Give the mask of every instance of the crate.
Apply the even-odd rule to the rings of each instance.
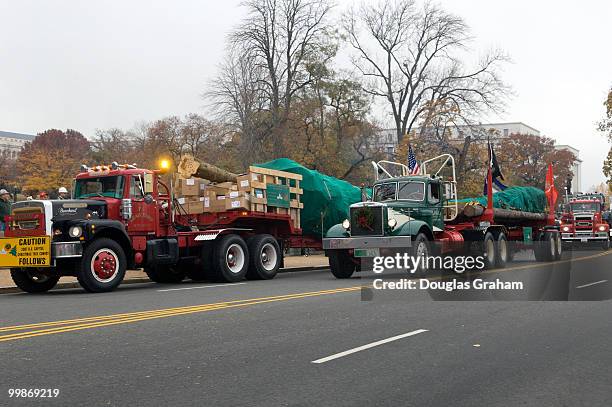
[[[249,173],[243,176],[242,180],[248,180],[250,189],[251,201],[251,210],[257,212],[261,212],[290,215],[294,227],[300,229],[300,211],[303,207],[301,200],[301,196],[303,191],[300,187],[300,183],[302,179],[302,175],[288,172],[263,168],[254,166],[249,166]],[[282,186],[281,190],[286,191],[288,194],[286,205],[275,197],[269,196],[270,189],[278,192],[279,188],[273,188],[269,185]]]

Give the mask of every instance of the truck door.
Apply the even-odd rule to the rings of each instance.
[[[153,190],[146,181],[146,174],[134,174],[129,177],[129,197],[132,202],[132,216],[127,224],[128,234],[155,234],[156,230],[157,220],[158,215],[155,200],[149,198]]]
[[[427,186],[427,200],[433,213],[432,214],[432,225],[440,229],[444,229],[444,216],[442,202],[440,183],[436,182],[430,182]]]

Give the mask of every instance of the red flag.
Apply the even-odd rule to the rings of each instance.
[[[558,193],[556,187],[555,189],[554,180],[553,169],[552,164],[549,164],[546,176],[545,185],[545,193],[549,202],[551,208],[554,207],[558,197]]]

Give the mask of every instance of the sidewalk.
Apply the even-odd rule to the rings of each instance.
[[[329,267],[328,259],[323,255],[312,255],[310,256],[293,256],[285,257],[285,268],[280,271],[296,271],[301,269]],[[142,269],[137,270],[127,270],[123,283],[148,282],[148,278]],[[9,288],[14,288],[15,286],[10,276],[8,269],[0,269],[0,289]],[[58,284],[67,284],[69,288],[74,284],[75,288],[79,286],[75,277],[62,277]]]

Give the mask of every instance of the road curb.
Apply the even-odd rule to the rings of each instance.
[[[329,266],[323,265],[319,265],[315,266],[295,267],[280,269],[278,273],[284,273],[306,271],[313,271],[324,270]],[[81,288],[78,282],[66,282],[64,283],[59,283],[55,286],[53,290],[64,289]],[[121,285],[131,284],[146,283],[152,283],[152,281],[145,277],[141,278],[134,278],[124,279]],[[23,291],[17,287],[13,286],[6,286],[4,287],[0,287],[0,294],[19,293]]]

